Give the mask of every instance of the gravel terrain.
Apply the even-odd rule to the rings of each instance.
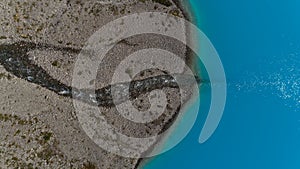
[[[18,77],[0,65],[0,168],[49,168],[112,169],[131,169],[136,168],[139,162],[139,158],[127,158],[108,152],[101,148],[90,139],[83,130],[78,120],[72,99],[58,94],[39,85]],[[22,41],[38,44],[48,44],[49,47],[41,48],[28,51],[23,57],[28,57],[31,63],[40,67],[52,77],[63,84],[71,86],[73,70],[77,55],[91,35],[104,25],[115,19],[129,14],[150,11],[157,11],[183,17],[181,10],[172,2],[167,0],[55,0],[51,1],[43,0],[2,0],[0,4],[0,46],[6,45]],[[174,53],[182,59],[186,59],[186,47],[173,39],[156,35],[146,34],[132,37],[121,41],[107,54],[103,63],[99,65],[97,79],[91,82],[98,89],[109,85],[115,69],[125,57],[136,51],[147,48],[162,48]],[[151,123],[139,124],[120,118],[115,107],[99,107],[110,124],[114,126],[117,131],[133,137],[146,137],[160,133],[173,120],[181,106],[179,88],[163,88],[168,104],[162,116],[157,120]],[[133,106],[140,110],[145,110],[151,106],[148,99],[149,94],[145,93],[132,100]],[[140,73],[132,77],[133,80],[139,80],[155,76],[167,74],[166,72],[156,69],[151,69]],[[74,49],[74,52],[57,50],[54,46]],[[0,56],[2,51],[0,47]]]

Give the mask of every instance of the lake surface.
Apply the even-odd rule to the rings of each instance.
[[[300,169],[300,163],[300,33],[300,1],[294,0],[282,1],[260,0],[245,1],[231,0],[226,1],[216,0],[190,0],[192,7],[195,24],[209,37],[220,55],[225,71],[227,79],[227,101],[223,117],[218,128],[212,137],[202,145],[198,143],[199,134],[205,121],[210,101],[210,85],[206,84],[201,86],[201,99],[199,115],[195,125],[185,139],[173,149],[161,155],[154,157],[144,165],[142,169],[167,169],[171,168],[180,169],[251,169],[255,168],[260,169]]]

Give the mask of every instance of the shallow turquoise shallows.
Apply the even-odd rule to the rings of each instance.
[[[277,0],[229,0],[225,1],[219,0],[190,0],[195,23],[210,39],[219,53],[226,73],[228,88],[227,103],[221,123],[212,137],[203,144],[198,144],[198,138],[207,114],[210,101],[210,88],[207,84],[201,86],[201,102],[199,115],[196,123],[186,138],[173,149],[148,161],[142,168],[147,169],[300,169],[300,18],[300,1],[294,0],[281,1]]]

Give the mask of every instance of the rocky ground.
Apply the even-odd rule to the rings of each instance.
[[[0,168],[74,168],[91,169],[95,168],[104,169],[128,169],[135,168],[139,159],[125,158],[108,152],[102,149],[91,140],[82,129],[77,118],[72,99],[58,95],[51,91],[20,78],[0,67]],[[9,44],[21,41],[49,44],[57,46],[68,47],[80,50],[91,35],[105,24],[119,17],[133,13],[148,11],[160,11],[183,17],[180,10],[173,2],[166,0],[85,0],[55,0],[51,1],[41,0],[5,0],[0,2],[0,44]],[[156,35],[139,35],[118,43],[107,55],[104,63],[99,68],[97,78],[94,82],[98,89],[108,85],[115,67],[128,55],[138,50],[146,48],[160,48],[169,50],[181,57],[186,58],[186,47],[167,38]],[[115,126],[118,131],[131,136],[145,136],[159,133],[170,120],[175,116],[180,104],[178,89],[165,88],[169,105],[164,114],[156,123],[138,124],[133,124],[118,118],[115,107],[108,108],[100,107],[108,121]],[[56,51],[52,48],[46,48],[42,50],[34,50],[27,53],[31,61],[45,70],[54,78],[67,85],[71,85],[74,65],[78,53]],[[137,108],[143,110],[150,106],[146,94],[134,100],[133,104]],[[140,79],[165,73],[159,70],[148,70],[132,78]]]

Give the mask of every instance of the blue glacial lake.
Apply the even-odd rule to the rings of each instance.
[[[225,1],[217,0],[189,0],[193,14],[194,22],[210,39],[219,53],[225,70],[227,81],[227,100],[223,117],[217,129],[211,138],[203,144],[198,143],[199,135],[206,118],[210,100],[210,84],[200,85],[201,95],[200,111],[195,125],[185,139],[173,149],[161,155],[152,158],[141,168],[146,169],[255,169],[300,169],[300,163],[300,33],[300,1],[294,0],[281,1],[275,0],[248,0],[244,1],[232,0]]]

